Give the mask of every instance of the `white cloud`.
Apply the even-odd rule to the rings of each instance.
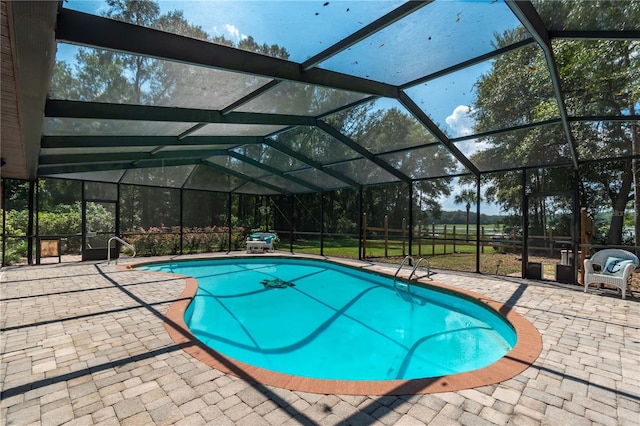
[[[456,143],[459,149],[468,157],[480,151],[483,151],[490,148],[490,144],[477,139],[468,140]]]
[[[244,34],[240,33],[239,29],[234,25],[232,24],[225,24],[224,27],[225,29],[229,34],[233,40],[243,40],[247,38],[248,36]]]
[[[451,115],[446,118],[446,122],[454,132],[454,137],[459,137],[468,136],[474,134],[476,125],[475,119],[473,117],[473,108],[465,105],[459,105],[454,110]],[[489,146],[488,144],[477,139],[469,139],[469,140],[458,142],[457,145],[464,154],[468,157],[479,151],[486,150]]]
[[[474,133],[475,121],[473,118],[473,108],[465,105],[459,105],[454,110],[445,120],[451,129],[454,130],[456,137],[467,136]]]

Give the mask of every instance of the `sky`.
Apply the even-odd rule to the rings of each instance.
[[[385,1],[345,0],[317,1],[313,0],[297,1],[284,0],[274,1],[241,0],[215,1],[209,0],[193,1],[158,1],[162,14],[175,10],[182,10],[189,23],[200,26],[212,36],[221,36],[237,42],[251,35],[258,43],[276,44],[287,47],[293,61],[302,62],[402,4],[402,0]],[[398,44],[388,36],[396,33],[384,29],[373,38],[376,45],[374,49],[362,42],[320,64],[338,71],[352,72],[356,75],[369,72],[385,76],[386,67],[399,67],[385,62],[384,49],[406,50],[407,63],[399,66],[401,78],[413,80],[413,75],[422,76],[425,68],[451,65],[492,50],[493,33],[513,27],[515,18],[501,0],[466,0],[462,1],[438,1],[423,8],[410,19],[400,20],[393,27],[401,36],[398,40],[415,39],[416,45]],[[474,82],[492,67],[490,62],[485,62],[406,89],[407,94],[451,137],[472,135],[475,124],[471,115],[475,92]],[[103,1],[66,0],[63,7],[100,15],[108,8]],[[59,46],[58,58],[72,62],[74,48]],[[460,144],[459,148],[469,156],[479,145],[472,140]],[[457,210],[465,207],[442,199],[444,210]],[[434,65],[428,49],[438,49],[437,59],[446,63]],[[396,101],[383,102],[378,105],[398,106]],[[417,49],[417,55],[410,54]]]
[[[297,1],[284,0],[276,1],[236,0],[220,1],[206,0],[194,1],[167,0],[158,2],[163,14],[173,10],[182,10],[189,23],[200,26],[212,36],[223,36],[236,42],[251,35],[258,43],[276,44],[287,47],[291,61],[302,62],[402,4],[402,0],[384,1],[347,0],[317,1],[313,0]],[[395,50],[394,55],[385,57],[383,42],[373,50],[367,46],[368,39],[322,63],[320,67],[334,65],[336,70],[358,74],[360,68],[353,64],[354,55],[362,62],[366,61],[372,73],[377,66],[384,76],[385,61],[397,58],[398,49],[406,50],[406,63],[393,65],[402,68],[414,67],[418,70],[407,74],[407,78],[423,76],[426,68],[438,69],[443,65],[451,65],[492,50],[493,32],[513,27],[515,18],[502,1],[491,0],[461,1],[438,1],[422,8],[415,15],[392,25],[393,32],[386,28],[375,35]],[[471,133],[474,123],[469,112],[475,96],[474,83],[482,74],[490,69],[491,63],[485,62],[410,88],[406,91],[422,109],[452,137],[465,136]],[[66,0],[64,7],[99,15],[108,9],[103,1]],[[437,66],[432,63],[434,58],[428,52],[434,48],[439,49]],[[62,48],[58,57],[69,58],[71,50]],[[423,40],[414,46],[403,41],[412,38]],[[397,33],[402,35],[398,45],[390,36]],[[474,39],[469,39],[469,33],[474,33]]]

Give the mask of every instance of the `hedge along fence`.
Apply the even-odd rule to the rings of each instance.
[[[168,227],[163,226],[146,229],[140,228],[124,232],[123,237],[128,243],[134,246],[139,256],[152,256],[184,253],[188,254],[217,252],[229,250],[229,227],[217,226],[201,228],[182,228],[178,226]],[[245,246],[246,232],[244,227],[236,227],[231,229],[231,250],[239,250]]]

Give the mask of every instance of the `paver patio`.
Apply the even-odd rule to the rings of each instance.
[[[640,425],[640,298],[632,292],[624,301],[612,291],[593,289],[586,295],[579,286],[564,286],[519,279],[440,271],[433,278],[440,282],[486,295],[515,309],[541,332],[544,347],[539,358],[526,371],[502,383],[454,392],[402,396],[330,395],[299,392],[258,384],[213,369],[190,356],[171,340],[164,326],[164,315],[184,290],[185,279],[137,271],[124,271],[105,262],[76,263],[4,268],[0,279],[2,399],[0,403],[2,424],[125,424],[210,424],[259,425],[303,424],[404,425],[436,424],[561,425]]]

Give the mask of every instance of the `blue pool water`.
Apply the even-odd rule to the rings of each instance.
[[[478,303],[443,292],[411,285],[411,295],[404,290],[393,289],[393,279],[326,262],[284,258],[239,258],[235,259],[178,262],[145,266],[147,270],[177,273],[197,278],[199,288],[185,315],[185,320],[191,331],[199,340],[224,355],[246,363],[282,373],[314,378],[352,380],[376,380],[430,378],[479,369],[500,359],[515,346],[516,335],[511,326],[501,317]]]

